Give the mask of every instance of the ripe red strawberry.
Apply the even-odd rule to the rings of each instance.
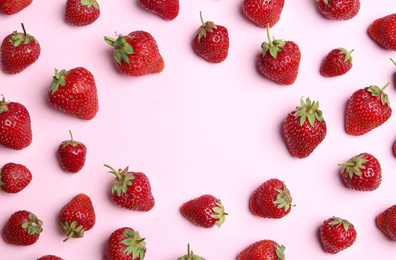
[[[383,47],[386,49],[391,50],[396,50],[396,13],[394,13],[377,19],[369,26],[368,31],[369,36]]]
[[[37,259],[38,260],[65,260],[57,256],[53,255],[46,255],[44,256],[43,256]]]
[[[381,166],[378,160],[372,155],[368,153],[362,153],[351,158],[348,162],[343,164],[339,164],[339,166],[342,166],[340,170],[343,180],[347,187],[355,190],[362,191],[371,191],[375,190],[380,186],[382,179],[382,173]]]
[[[331,254],[335,254],[350,247],[356,240],[357,234],[356,230],[352,224],[347,220],[335,217],[333,217],[324,221],[320,228],[320,236],[322,245],[325,251]]]
[[[220,200],[212,195],[206,194],[186,202],[181,206],[181,214],[187,219],[196,225],[205,228],[210,228],[216,225],[219,227],[224,223],[226,214],[224,208]]]
[[[10,244],[18,246],[28,246],[33,244],[37,242],[40,236],[40,233],[43,231],[42,226],[43,222],[37,218],[37,216],[32,213],[25,210],[21,210],[12,214],[2,230],[2,235],[5,241]]]
[[[218,63],[222,62],[226,59],[228,55],[229,45],[229,37],[227,28],[223,26],[215,24],[211,21],[204,22],[201,11],[200,14],[202,25],[198,29],[194,37],[193,41],[193,45],[196,52],[202,57],[208,61],[212,63]]]
[[[391,117],[392,111],[389,101],[388,95],[384,93],[385,88],[390,84],[388,83],[381,89],[375,85],[358,90],[353,93],[348,102],[346,110],[345,126],[347,133],[356,136],[363,135],[380,126],[384,123]]]
[[[23,24],[22,23],[23,33],[19,33],[15,31],[4,38],[1,47],[1,63],[3,72],[7,74],[16,74],[21,72],[38,60],[41,52],[41,48],[39,43],[35,37],[31,35],[27,34]]]
[[[32,175],[28,168],[22,164],[18,164],[10,162],[4,165],[0,170],[0,189],[8,193],[17,193],[23,190],[30,183],[32,179]]]
[[[138,234],[140,233],[128,227],[124,227],[116,230],[111,234],[107,242],[104,256],[104,260],[143,260],[145,256],[146,250],[146,244],[143,238]]]
[[[301,98],[300,106],[290,113],[289,113],[284,121],[283,128],[288,148],[292,155],[297,158],[307,158],[325,138],[327,131],[326,123],[322,115],[322,111],[319,108],[319,102],[312,102],[308,97],[305,103]]]
[[[263,42],[261,46],[263,51],[258,55],[258,66],[262,74],[266,77],[282,85],[290,85],[294,83],[297,77],[301,58],[301,53],[299,47],[295,42],[291,41],[286,41],[275,39],[271,41],[269,33],[269,29],[267,26],[267,34],[269,43]]]
[[[0,3],[0,12],[5,13],[3,14],[11,15],[19,12],[31,4],[33,0],[1,0]]]
[[[59,215],[60,225],[61,231],[68,237],[63,241],[66,241],[70,238],[79,238],[83,237],[84,233],[92,229],[96,221],[96,217],[93,205],[91,199],[85,194],[82,193],[77,195],[60,210]]]
[[[190,246],[188,243],[188,247],[187,254],[183,256],[178,258],[177,260],[205,260],[204,258],[196,255],[190,250]]]
[[[86,159],[87,148],[83,143],[78,141],[74,141],[71,131],[70,132],[71,140],[66,140],[61,143],[58,149],[58,156],[60,163],[61,167],[64,171],[72,173],[76,173],[80,171],[83,167],[85,163]]]
[[[242,9],[247,18],[251,20],[252,22],[260,27],[267,27],[268,24],[271,29],[279,20],[284,6],[284,0],[270,0],[272,1],[264,0],[244,0],[242,5]]]
[[[11,149],[20,150],[29,146],[32,141],[32,137],[31,122],[29,113],[25,106],[19,103],[15,102],[6,102],[4,96],[0,103],[0,144],[6,147]]]
[[[396,205],[393,205],[377,216],[376,221],[377,227],[392,240],[396,241]]]
[[[153,208],[155,204],[155,200],[152,194],[151,189],[150,183],[148,177],[144,173],[138,172],[129,172],[127,166],[124,170],[120,169],[117,171],[113,168],[107,165],[104,165],[112,170],[109,172],[113,174],[117,177],[114,180],[113,185],[111,191],[112,198],[115,203],[120,206],[127,209],[132,210],[147,212]]]
[[[178,16],[180,7],[179,0],[140,0],[140,2],[146,10],[158,15],[164,19],[167,20],[173,20]]]
[[[66,22],[71,25],[76,26],[85,26],[93,23],[99,18],[100,14],[100,8],[98,2],[95,0],[67,0],[66,4],[65,17]]]
[[[327,18],[333,20],[347,20],[351,19],[357,15],[360,9],[361,4],[359,0],[318,0],[318,7],[321,13]]]
[[[99,109],[97,90],[94,77],[90,71],[82,67],[77,67],[67,71],[62,69],[60,72],[56,69],[48,92],[50,104],[56,109],[76,117],[87,120],[93,119],[96,115]]]
[[[347,73],[352,67],[352,58],[351,54],[353,50],[349,52],[346,49],[342,48],[337,48],[339,49],[334,49],[327,54],[321,65],[320,70],[321,75],[325,76],[326,77],[333,77],[343,75]]]
[[[263,183],[255,190],[251,196],[249,205],[250,209],[253,214],[264,218],[268,218],[279,219],[285,216],[290,213],[292,200],[289,189],[286,187],[285,183],[277,179],[270,179]]]
[[[118,68],[123,74],[131,76],[140,76],[152,73],[158,73],[162,72],[165,66],[164,61],[159,51],[157,43],[152,35],[144,31],[134,31],[125,36],[119,35],[116,40],[110,37],[105,36],[105,42],[114,48],[114,58]]]
[[[239,254],[237,259],[240,260],[257,260],[261,259],[270,260],[284,260],[285,256],[284,252],[285,248],[283,245],[281,246],[277,243],[275,241],[269,240],[262,240],[254,243],[250,245],[241,252]]]

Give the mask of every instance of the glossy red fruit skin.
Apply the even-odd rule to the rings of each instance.
[[[128,237],[127,237],[125,232],[129,232],[138,233],[133,229],[129,227],[123,227],[113,231],[108,240],[105,249],[104,260],[132,260],[130,259],[139,260],[143,260],[146,252],[146,249],[144,239],[142,237],[140,241],[130,241],[130,243],[135,243],[136,245],[135,250],[137,250],[135,259],[131,256],[132,252],[128,254],[126,250],[128,249],[129,244],[122,241],[127,241]]]
[[[212,28],[212,32],[206,32],[206,36],[199,38],[199,33],[196,34],[193,40],[193,45],[196,52],[202,57],[206,60],[212,63],[220,63],[227,59],[230,44],[229,39],[228,31],[226,27],[220,25],[216,25],[216,28]]]
[[[396,241],[396,205],[394,205],[388,208],[377,216],[376,221],[377,226],[384,234],[388,236],[391,240]]]
[[[28,186],[32,179],[32,175],[28,168],[22,164],[18,164],[10,162],[4,165],[0,170],[0,187],[4,192],[11,193],[17,193],[21,191]]]
[[[284,252],[284,247],[279,245],[279,244],[272,240],[266,239],[264,240],[258,241],[250,245],[238,254],[237,260],[259,260],[263,259],[268,260],[283,260],[285,259]],[[281,249],[282,248],[281,252],[277,252],[277,250]]]
[[[329,224],[335,219],[330,217],[329,219],[325,220],[320,227],[320,236],[323,248],[328,253],[332,254],[336,254],[343,250],[348,248],[353,245],[356,240],[357,234],[356,230],[353,226],[349,226],[348,231],[345,231],[343,225],[333,225]]]
[[[5,241],[9,244],[17,246],[29,246],[34,244],[39,240],[40,234],[42,230],[33,234],[29,234],[28,229],[21,226],[25,223],[31,223],[29,216],[31,212],[24,210],[20,210],[13,213],[10,217],[5,225],[2,230],[2,235]],[[39,226],[41,227],[42,222]]]
[[[1,0],[0,3],[0,12],[5,14],[10,15],[15,14],[19,12],[28,6],[34,1],[32,0]]]
[[[266,28],[268,23],[270,28],[274,26],[280,19],[281,15],[284,5],[285,0],[244,0],[242,4],[242,10],[246,17],[259,27]]]
[[[360,0],[328,0],[328,4],[326,4],[323,0],[319,0],[318,3],[318,7],[321,13],[327,18],[333,20],[348,20],[354,18],[359,12],[361,4],[360,5]]]
[[[65,17],[65,21],[69,24],[75,26],[84,26],[89,25],[93,23],[99,18],[100,14],[100,9],[98,4],[98,8],[97,8],[93,5],[89,7],[85,5],[82,5],[81,0],[67,0],[66,4]]]
[[[64,260],[64,259],[54,255],[46,255],[44,256],[43,256],[37,259],[38,260]]]
[[[173,20],[177,17],[179,13],[180,5],[179,0],[140,0],[140,2],[145,9],[153,13],[158,15],[164,19],[169,21]]]
[[[369,26],[368,31],[369,36],[383,47],[386,49],[391,50],[396,50],[396,13],[394,13],[377,19]]]
[[[58,158],[62,169],[67,172],[72,173],[77,173],[83,168],[85,164],[87,151],[87,147],[83,143],[71,140],[66,140],[59,145],[58,150]]]
[[[343,75],[347,73],[352,67],[352,63],[351,59],[345,61],[346,55],[347,54],[343,53],[340,49],[334,49],[328,53],[322,63],[320,68],[320,72],[322,76],[329,77],[334,77]]]

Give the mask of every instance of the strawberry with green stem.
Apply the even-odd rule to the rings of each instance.
[[[285,246],[281,246],[276,242],[272,240],[266,239],[265,240],[261,240],[254,243],[250,245],[238,254],[237,260],[254,260],[258,259],[273,260],[285,260]]]
[[[338,49],[334,49],[327,54],[321,65],[320,70],[321,75],[325,77],[331,77],[340,76],[345,74],[351,69],[353,64],[352,62],[352,58],[351,53],[355,50],[352,50],[348,52],[346,49],[342,48],[336,48]]]
[[[82,142],[73,140],[72,132],[69,130],[70,135],[71,139],[64,141],[59,145],[57,154],[62,169],[67,172],[73,173],[77,173],[82,169],[85,164],[86,158],[87,148]]]
[[[187,254],[183,256],[178,258],[177,260],[206,260],[202,257],[198,256],[194,254],[192,250],[190,250],[190,244],[188,244],[187,249]]]
[[[65,13],[65,19],[68,24],[75,26],[85,26],[93,23],[99,18],[100,14],[100,6],[96,0],[67,0],[66,4]]]
[[[354,18],[359,12],[361,4],[360,5],[360,0],[317,0],[318,2],[318,7],[321,13],[327,18],[331,20],[348,20]]]
[[[356,229],[353,227],[355,226],[345,219],[333,217],[324,221],[320,227],[320,239],[323,247],[325,251],[331,254],[336,254],[343,250],[348,248],[353,245],[356,240],[357,234]]]
[[[141,237],[139,233],[133,229],[128,227],[124,227],[116,230],[111,234],[106,244],[105,252],[104,256],[104,260],[143,260],[147,251],[145,239]]]

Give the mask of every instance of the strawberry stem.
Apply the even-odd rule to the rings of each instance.
[[[202,23],[202,27],[203,25],[205,28],[206,25],[203,19],[202,15],[202,11],[200,11],[200,18]]]
[[[390,82],[388,82],[381,90],[383,91],[389,86]]]
[[[396,62],[391,58],[390,59],[396,66]]]
[[[25,37],[27,34],[23,23],[21,23],[21,24],[23,31]]]

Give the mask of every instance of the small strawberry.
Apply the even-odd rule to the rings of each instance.
[[[143,260],[145,256],[146,250],[146,244],[143,238],[138,234],[140,233],[128,227],[124,227],[116,230],[111,234],[107,242],[104,256],[104,260]]]
[[[111,189],[111,195],[114,202],[118,205],[124,208],[131,210],[141,211],[145,212],[151,210],[155,204],[155,200],[152,194],[151,189],[150,183],[148,177],[144,173],[138,172],[129,172],[127,167],[123,170],[119,169],[118,171],[107,165],[104,165],[112,170],[109,172],[113,174],[117,177],[114,180],[113,185]]]
[[[290,85],[294,83],[298,75],[298,72],[301,59],[301,53],[299,47],[295,42],[291,41],[286,41],[275,39],[271,41],[269,33],[269,27],[267,27],[267,36],[270,43],[263,42],[261,46],[262,52],[258,56],[258,66],[262,74],[266,77],[282,85]]]
[[[369,36],[383,47],[386,49],[391,50],[396,50],[396,13],[394,13],[377,19],[369,26],[368,31]]]
[[[38,260],[65,260],[57,256],[53,255],[46,255],[44,256],[43,256],[37,259]]]
[[[242,5],[242,9],[245,16],[249,19],[255,24],[259,26],[265,28],[268,24],[271,29],[279,20],[284,6],[285,0],[270,0],[272,1],[264,0],[244,0]]]
[[[333,217],[324,221],[320,228],[320,237],[322,245],[325,251],[331,254],[335,254],[350,247],[356,241],[357,233],[353,225],[347,220],[335,217]]]
[[[194,224],[201,227],[206,228],[210,228],[216,225],[219,227],[224,223],[226,214],[224,208],[220,200],[212,195],[206,194],[186,202],[182,205],[180,209],[183,216]]]
[[[190,250],[190,244],[188,244],[188,247],[187,254],[183,256],[178,258],[177,260],[205,260],[204,258],[196,255]]]
[[[393,205],[377,216],[376,221],[377,227],[392,240],[396,241],[396,205]]]
[[[134,31],[125,36],[119,35],[116,40],[110,37],[105,36],[105,42],[114,48],[114,57],[117,67],[123,74],[131,76],[140,76],[152,73],[158,73],[162,72],[165,66],[164,61],[159,51],[157,43],[152,35],[144,31]]]
[[[93,23],[99,18],[100,14],[100,8],[98,2],[95,0],[67,0],[66,4],[65,17],[66,22],[71,25],[76,26],[85,26]]]
[[[58,158],[60,162],[61,167],[64,171],[72,173],[76,173],[80,171],[83,167],[85,163],[86,159],[87,148],[83,143],[78,141],[74,141],[71,131],[70,131],[71,140],[66,140],[61,143],[58,149]]]
[[[347,20],[351,19],[357,15],[360,9],[361,4],[359,0],[317,0],[318,2],[318,7],[321,13],[327,18],[333,20]]]
[[[37,242],[40,236],[40,233],[43,231],[42,226],[43,222],[37,218],[37,216],[32,213],[25,210],[21,210],[12,214],[2,230],[2,235],[5,241],[10,244],[18,246],[28,246],[33,244]]]
[[[5,14],[10,15],[15,14],[19,12],[31,4],[33,0],[1,0],[0,3],[0,12]]]
[[[16,150],[20,150],[29,146],[32,141],[32,137],[31,122],[29,113],[25,106],[19,103],[15,102],[6,102],[4,96],[0,103],[0,144],[8,148]]]
[[[284,260],[285,256],[284,252],[285,250],[285,246],[281,246],[277,243],[275,241],[269,240],[262,240],[254,243],[250,245],[241,252],[238,255],[238,260],[257,260],[261,259],[270,260]]]
[[[90,71],[82,67],[77,67],[67,71],[62,69],[59,73],[55,68],[55,76],[54,76],[48,91],[49,100],[51,105],[56,109],[63,112],[76,117],[87,120],[93,119],[96,115],[99,109],[97,90],[94,77]]]
[[[378,160],[372,155],[368,153],[362,153],[351,158],[348,162],[343,164],[339,164],[339,166],[342,166],[340,170],[343,180],[347,187],[355,190],[362,191],[371,191],[375,190],[380,186],[382,179],[382,173],[381,166]]]
[[[345,124],[346,132],[351,135],[358,136],[363,135],[382,125],[384,123],[391,117],[392,111],[389,101],[388,95],[384,93],[385,88],[390,84],[388,83],[381,89],[375,85],[358,90],[353,93],[348,102],[346,110]]]
[[[322,111],[319,108],[319,102],[312,102],[308,97],[305,103],[301,98],[300,106],[290,113],[289,113],[284,121],[283,126],[284,133],[289,150],[293,156],[300,159],[308,157],[325,138],[327,131],[326,123],[322,115]]]
[[[96,221],[96,217],[93,205],[91,199],[85,194],[82,193],[77,195],[60,210],[59,215],[60,225],[61,231],[68,237],[63,241],[66,241],[70,238],[79,238],[83,237],[84,233],[89,230],[92,229]]]
[[[23,23],[22,25],[23,33],[19,33],[15,31],[11,34],[5,37],[1,45],[1,63],[3,72],[7,74],[16,74],[21,72],[38,60],[41,52],[41,48],[39,43],[36,38],[26,33]]]
[[[347,73],[352,67],[352,58],[351,54],[353,50],[349,52],[346,49],[342,48],[337,48],[339,49],[334,49],[327,54],[321,65],[320,70],[321,75],[325,76],[326,77],[333,77],[343,75]]]
[[[222,62],[226,59],[228,55],[229,45],[229,37],[227,28],[221,25],[217,25],[210,21],[204,22],[202,15],[202,11],[200,14],[202,24],[197,31],[194,37],[193,41],[193,45],[196,52],[202,57],[208,61],[212,63],[218,63]]]
[[[179,0],[140,0],[140,2],[146,10],[158,15],[164,19],[167,20],[173,20],[178,16],[180,7]]]
[[[10,162],[4,165],[0,170],[0,189],[8,193],[17,193],[23,190],[30,183],[32,179],[32,175],[28,168],[23,165]]]

